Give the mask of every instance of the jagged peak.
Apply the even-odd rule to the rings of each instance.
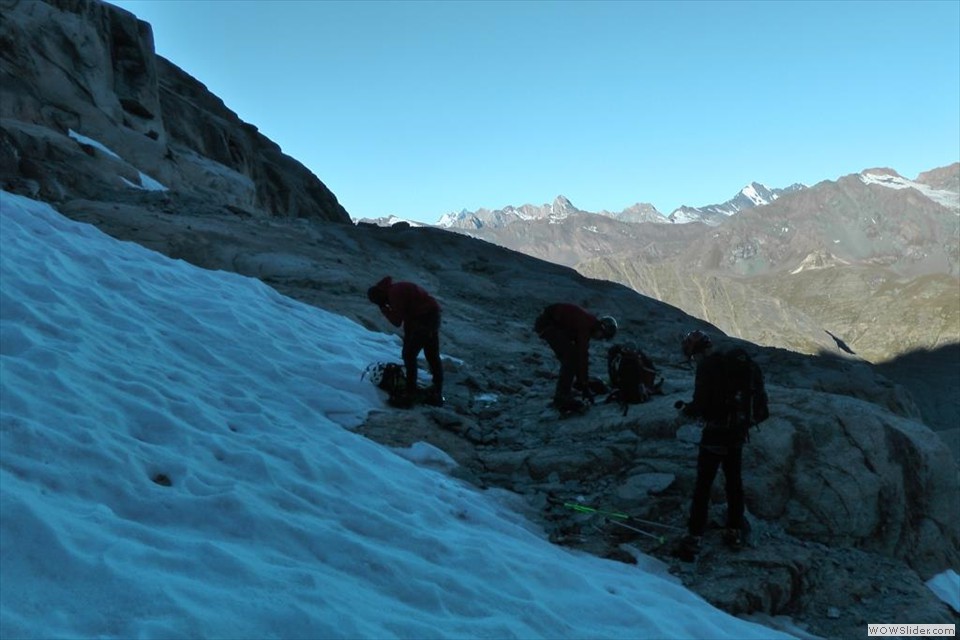
[[[890,176],[899,178],[903,178],[899,173],[892,169],[887,167],[878,167],[866,169],[860,172],[861,175],[867,175]]]
[[[626,212],[649,211],[660,213],[652,203],[641,202],[637,202],[627,207],[622,211]]]

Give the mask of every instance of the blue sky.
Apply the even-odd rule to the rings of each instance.
[[[201,81],[232,109],[312,170],[355,218],[390,215],[431,223],[447,212],[549,202],[562,193],[581,209],[618,211],[636,202],[650,202],[666,215],[682,204],[697,206],[725,201],[752,180],[779,188],[797,181],[812,184],[876,166],[889,166],[907,177],[960,160],[960,2],[375,2],[125,0],[113,2],[153,24],[157,51]]]

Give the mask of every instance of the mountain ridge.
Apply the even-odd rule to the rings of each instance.
[[[735,195],[724,203],[697,207],[681,206],[668,215],[661,213],[650,203],[638,202],[619,212],[602,211],[592,212],[580,209],[563,195],[558,195],[553,202],[540,205],[525,204],[520,206],[510,205],[494,210],[483,208],[473,211],[463,209],[459,212],[444,214],[435,225],[442,228],[465,229],[500,228],[519,221],[549,220],[555,222],[574,214],[590,214],[608,217],[624,222],[640,223],[645,222],[684,224],[695,222],[716,225],[722,220],[741,211],[770,203],[786,193],[791,193],[807,187],[798,182],[784,188],[770,188],[760,183],[754,182],[745,186]]]
[[[728,332],[764,344],[773,344],[768,325],[775,317],[756,308],[753,322],[734,319],[732,306],[724,315],[701,304],[699,292],[705,287],[722,290],[746,310],[757,306],[776,310],[777,322],[800,333],[780,334],[784,346],[814,353],[828,342],[828,332],[853,345],[856,353],[877,362],[911,349],[932,348],[957,336],[958,313],[949,298],[943,298],[940,280],[927,278],[938,273],[950,279],[960,274],[960,162],[923,172],[916,180],[908,180],[890,168],[872,168],[781,193],[769,203],[739,209],[716,224],[632,224],[594,214],[580,213],[546,224],[539,220],[515,220],[511,224],[457,231],[544,259],[576,268],[585,275],[609,279],[708,319]],[[791,284],[803,270],[855,269],[837,292],[863,300],[859,320],[840,304],[819,297],[814,308],[803,308],[814,301]],[[888,300],[884,287],[912,290],[908,281],[914,279],[931,289],[920,298],[939,307],[929,310],[907,305],[897,314],[883,314],[883,308],[900,309],[900,302]],[[732,280],[745,278],[763,286],[745,288]],[[784,310],[796,315],[791,321],[781,316]],[[657,283],[658,273],[672,284]],[[786,297],[777,303],[778,287]],[[896,336],[911,336],[905,343]]]

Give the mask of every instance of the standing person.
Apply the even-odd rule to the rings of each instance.
[[[718,470],[723,468],[727,506],[725,542],[733,548],[741,547],[748,524],[744,517],[744,494],[742,476],[742,452],[750,426],[767,418],[766,397],[759,368],[742,349],[736,348],[726,352],[714,352],[710,338],[698,330],[686,335],[682,343],[683,354],[697,365],[693,400],[689,404],[678,401],[676,405],[686,416],[699,418],[703,426],[698,450],[696,481],[689,516],[687,534],[681,541],[676,555],[685,561],[693,561],[699,552],[707,523],[711,489]],[[763,399],[755,403],[754,396]]]
[[[392,277],[386,276],[368,290],[368,299],[378,306],[383,315],[395,326],[403,326],[402,359],[405,367],[406,381],[406,395],[400,402],[405,406],[411,406],[416,396],[418,371],[417,364],[418,355],[422,350],[428,364],[432,378],[432,385],[426,395],[425,402],[438,406],[443,404],[442,388],[443,384],[443,373],[439,345],[439,332],[441,321],[441,306],[426,290],[412,282],[393,282]]]
[[[571,390],[575,380],[585,399],[592,400],[592,394],[588,385],[589,353],[589,344],[591,339],[612,339],[617,333],[617,322],[612,316],[605,316],[598,318],[577,305],[569,303],[556,303],[545,308],[536,321],[534,327],[538,335],[548,343],[560,362],[560,369],[554,395],[553,403],[555,407],[562,410],[570,407],[576,403]]]

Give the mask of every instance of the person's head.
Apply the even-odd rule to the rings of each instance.
[[[369,301],[379,306],[382,306],[388,303],[388,292],[386,287],[382,286],[382,280],[381,282],[369,288],[367,294]]]
[[[709,336],[700,330],[693,330],[685,335],[681,342],[681,346],[684,356],[689,360],[698,360],[709,353],[712,348],[712,342]]]
[[[615,337],[618,327],[617,321],[611,316],[604,316],[599,318],[597,324],[594,328],[592,338],[599,339],[609,340]]]

